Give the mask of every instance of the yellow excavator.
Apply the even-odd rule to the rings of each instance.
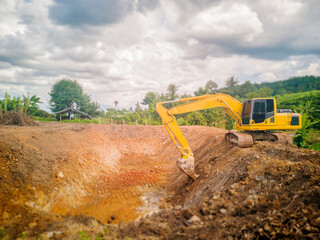
[[[242,103],[227,94],[218,93],[213,95],[206,95],[180,99],[175,101],[157,102],[156,110],[161,118],[164,125],[170,136],[182,154],[181,158],[176,162],[178,168],[195,180],[198,176],[194,171],[194,155],[183,134],[174,116],[175,115],[200,110],[219,107],[224,109],[228,115],[230,115],[235,122],[234,129],[242,131],[229,131],[226,135],[226,140],[239,147],[251,147],[256,140],[278,141],[285,143],[293,143],[293,138],[284,133],[274,132],[276,130],[290,130],[301,129],[301,115],[288,109],[277,109],[275,98],[255,98],[250,100],[246,100]],[[183,104],[167,109],[163,105],[177,102],[185,102]]]

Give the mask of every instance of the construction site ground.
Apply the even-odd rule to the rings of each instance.
[[[0,239],[195,239],[320,239],[320,153],[313,150],[299,149],[292,145],[287,145],[274,142],[256,142],[252,148],[239,148],[225,141],[224,136],[225,130],[209,127],[197,126],[181,127],[195,155],[195,170],[200,176],[195,182],[175,167],[176,160],[180,157],[180,153],[169,137],[163,126],[142,126],[41,123],[36,126],[12,126],[0,125]]]

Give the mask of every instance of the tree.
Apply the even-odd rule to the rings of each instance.
[[[209,91],[207,88],[204,89],[201,87],[196,91],[194,93],[195,96],[199,96],[207,94]]]
[[[18,102],[17,100],[15,96],[14,96],[12,100],[13,111],[16,112],[17,104],[20,99],[20,97],[18,97]]]
[[[135,106],[135,112],[140,113],[142,110],[138,101]]]
[[[39,111],[39,105],[37,104],[41,103],[40,99],[41,98],[36,96],[36,95],[34,95],[30,97],[29,101],[30,105],[27,111],[32,115],[36,114],[37,111]]]
[[[247,99],[258,98],[264,98],[272,96],[273,92],[273,90],[267,87],[262,87],[264,88],[261,88],[254,92],[251,92],[245,95],[245,96]]]
[[[202,111],[204,117],[207,123],[206,125],[211,126],[218,127],[222,127],[224,124],[226,120],[225,117],[225,111],[221,108],[210,108],[212,109],[207,109]]]
[[[216,89],[218,88],[218,86],[214,81],[210,80],[206,83],[206,84],[204,88],[201,87],[196,91],[194,93],[195,96],[199,96],[204,95],[209,93],[210,94],[214,94]]]
[[[22,99],[23,103],[23,110],[27,115],[27,112],[31,104],[30,105],[30,101],[29,92],[27,96],[23,95],[23,101]]]
[[[148,110],[149,114],[153,114],[155,112],[155,108],[156,104],[158,101],[158,97],[156,93],[152,92],[148,92],[141,103],[143,105],[148,105]]]
[[[51,97],[50,102],[51,109],[54,113],[55,112],[62,110],[69,107],[73,107],[77,109],[79,109],[81,101],[83,97],[83,91],[81,86],[75,81],[74,81],[67,79],[63,79],[53,85],[53,87],[50,93],[49,93]]]
[[[181,95],[181,98],[191,98],[192,96],[192,95],[185,93]]]
[[[3,103],[0,99],[0,118],[2,118],[2,107]]]
[[[24,111],[22,110],[23,108],[23,101],[19,96],[17,99],[17,103],[16,103],[18,107],[18,113],[20,114]]]
[[[169,101],[171,101],[177,99],[179,97],[177,93],[179,88],[180,87],[174,84],[170,84],[168,87],[167,92],[167,94],[166,94]]]
[[[62,79],[53,85],[51,92],[48,94],[51,96],[50,103],[51,111],[56,112],[62,110],[66,108],[71,107],[87,113],[90,112],[90,115],[97,115],[98,113],[97,109],[99,108],[99,104],[96,102],[92,102],[90,96],[84,93],[82,87],[75,81],[67,79]]]
[[[189,113],[187,116],[186,121],[187,125],[204,125],[204,126],[206,125],[206,121],[202,113],[198,111],[196,111]]]
[[[239,82],[233,75],[232,77],[228,78],[226,82],[227,87],[233,87],[239,83]]]
[[[213,82],[215,81],[209,80],[206,84],[205,88],[208,89],[208,93],[212,94],[216,92],[215,91],[218,87],[217,83]]]
[[[317,111],[315,107],[314,107],[312,103],[313,103],[313,102],[312,98],[310,101],[305,102],[305,104],[300,104],[294,108],[296,112],[299,112],[301,114],[306,113],[307,117],[312,119],[313,118],[311,114],[315,112],[316,111]]]
[[[4,104],[4,111],[6,115],[7,112],[7,107],[10,100],[10,96],[6,91],[5,95]]]
[[[117,109],[117,105],[119,104],[119,101],[115,100],[114,103],[114,104]]]
[[[156,102],[157,98],[157,94],[153,92],[148,92],[141,103],[141,104],[146,105],[150,106],[149,107],[153,106]]]
[[[313,121],[308,117],[307,113],[303,112],[302,111],[301,116],[302,128],[296,131],[296,135],[294,139],[294,143],[299,147],[306,148],[310,148],[307,141],[309,132],[311,127],[316,124],[320,122],[320,121],[311,122]]]
[[[99,106],[98,102],[93,102],[91,99],[90,95],[84,93],[83,98],[81,101],[80,106],[80,111],[81,111],[93,116],[101,114],[100,113],[98,110],[100,108],[100,104]]]

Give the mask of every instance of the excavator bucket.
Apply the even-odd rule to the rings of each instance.
[[[178,159],[176,163],[177,167],[194,180],[196,180],[199,175],[195,174],[194,169],[194,157],[190,155],[185,155]]]

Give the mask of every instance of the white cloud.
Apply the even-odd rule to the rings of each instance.
[[[235,76],[242,82],[249,80],[253,82],[269,81],[307,74],[319,75],[320,34],[317,28],[320,23],[318,12],[320,5],[319,1],[300,1],[296,0],[272,1],[227,0],[223,1],[190,1],[186,0],[136,1],[132,9],[122,11],[121,4],[112,1],[121,14],[111,19],[103,18],[90,19],[97,6],[89,6],[90,13],[86,14],[86,1],[81,1],[81,11],[90,18],[76,23],[76,18],[61,18],[57,20],[50,12],[55,1],[47,0],[36,0],[29,2],[0,0],[0,98],[6,91],[14,95],[21,95],[29,92],[40,96],[46,106],[51,86],[59,79],[68,78],[77,80],[90,95],[101,104],[113,105],[114,100],[119,100],[119,107],[130,107],[142,100],[147,91],[164,92],[170,83],[180,85],[180,93],[187,93],[191,94],[209,80],[217,81],[219,87],[223,87],[226,79],[231,76]],[[63,8],[67,4],[68,11],[72,11],[73,6],[70,2],[59,5]],[[103,9],[106,5],[99,5]]]
[[[259,75],[259,79],[263,81],[263,82],[272,81],[277,81],[275,80],[280,79],[272,72],[264,72]]]
[[[6,1],[2,3],[0,2],[1,6],[0,7],[0,36],[2,37],[6,35],[13,35],[25,33],[26,27],[20,23],[20,17],[16,15],[16,11],[15,11],[19,4],[18,2],[14,1]]]
[[[236,3],[232,5],[222,3],[221,5],[212,7],[204,11],[200,12],[190,19],[187,30],[192,37],[207,41],[224,38],[235,38],[239,41],[243,41],[250,42],[257,36],[263,32],[263,25],[259,20],[256,13],[252,11],[247,5],[243,4]]]
[[[318,63],[310,63],[306,68],[298,70],[297,73],[297,75],[319,75],[320,69],[320,61],[316,62]]]

